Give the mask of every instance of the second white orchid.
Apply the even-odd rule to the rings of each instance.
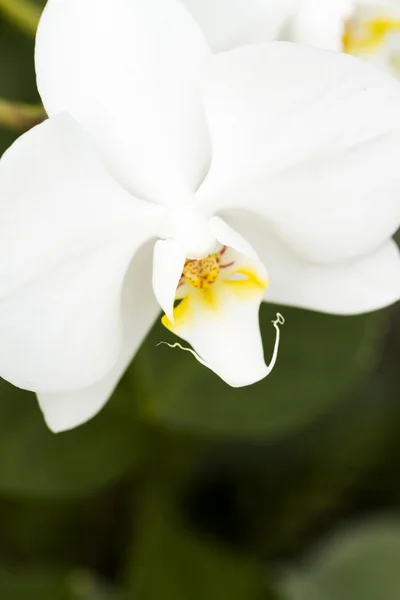
[[[285,40],[351,54],[368,61],[400,78],[400,0],[252,0],[245,2],[241,0],[182,0],[192,13],[204,32],[214,52],[233,48],[243,44],[276,40]]]
[[[289,27],[289,36],[293,41],[311,44],[347,53],[369,61],[373,64],[388,71],[400,78],[400,0],[300,0]]]
[[[21,137],[0,161],[0,375],[16,385],[36,392],[48,425],[57,432],[87,421],[104,405],[162,307],[166,326],[192,346],[195,356],[232,386],[248,385],[268,375],[276,359],[280,316],[275,323],[277,337],[271,365],[265,364],[258,320],[259,303],[264,300],[342,314],[370,311],[390,304],[400,297],[400,257],[391,236],[399,226],[400,87],[385,74],[346,56],[284,43],[265,44],[212,56],[202,32],[178,0],[111,0],[88,0],[49,0],[38,31],[36,63],[39,89],[50,119]]]

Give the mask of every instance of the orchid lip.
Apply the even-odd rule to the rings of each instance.
[[[218,251],[198,260],[186,258],[179,281],[176,288],[175,301],[171,311],[163,315],[162,322],[167,329],[189,343],[193,348],[183,347],[180,342],[166,345],[189,352],[203,365],[213,371],[228,384],[235,387],[253,384],[267,376],[272,370],[277,360],[280,337],[279,326],[284,323],[281,315],[274,323],[276,334],[272,358],[268,366],[265,362],[258,320],[258,310],[268,284],[265,270],[252,249],[240,236],[221,221],[214,221],[213,226],[221,231],[224,237],[231,238],[232,242],[247,249],[252,258],[225,244],[220,243]]]

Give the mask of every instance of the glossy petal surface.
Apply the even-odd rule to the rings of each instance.
[[[209,49],[197,25],[178,0],[50,0],[45,8],[38,32],[36,50],[36,66],[39,90],[49,116],[65,111],[73,115],[92,139],[112,172],[124,186],[141,197],[167,203],[172,203],[197,188],[203,177],[209,161],[209,140],[196,80],[199,67],[209,55]]]
[[[149,273],[151,269],[151,249],[146,245],[138,253],[131,265],[127,274],[124,287],[122,301],[122,314],[124,329],[124,341],[117,362],[111,371],[102,379],[91,387],[76,391],[53,394],[38,394],[38,400],[48,426],[55,432],[65,431],[86,422],[101,410],[109,398],[157,316],[159,309],[150,285]]]
[[[125,274],[137,249],[156,232],[159,214],[157,209],[129,195],[111,179],[85,140],[76,124],[68,116],[60,116],[37,127],[19,139],[1,159],[0,168],[0,374],[19,387],[49,393],[80,389],[100,380],[112,369],[120,353],[123,336],[123,324],[121,316],[121,296]]]
[[[243,215],[227,218],[234,227],[252,239],[253,244],[262,260],[268,267],[270,285],[265,294],[265,300],[269,302],[299,307],[326,313],[346,315],[365,313],[383,308],[400,300],[400,253],[394,241],[388,240],[376,250],[359,259],[336,265],[321,265],[308,262],[302,259],[277,237],[272,228],[251,216]]]
[[[247,0],[244,4],[243,0],[182,0],[190,11],[202,29],[213,52],[219,52],[247,44],[267,41],[275,39],[282,24],[296,5],[296,0]]]
[[[398,165],[400,146],[400,88],[395,80],[367,64],[348,56],[308,47],[297,47],[289,43],[278,42],[242,49],[213,57],[205,76],[204,94],[213,142],[213,160],[210,172],[198,193],[199,202],[211,213],[224,208],[243,208],[267,219],[275,228],[278,234],[300,255],[315,262],[328,263],[358,257],[377,248],[396,231],[400,221],[400,172]]]

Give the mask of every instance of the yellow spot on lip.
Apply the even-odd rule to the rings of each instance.
[[[161,322],[166,328],[172,332],[174,332],[176,326],[181,326],[191,320],[192,316],[192,309],[189,296],[188,296],[182,300],[174,310],[174,319],[175,323],[171,322],[167,315],[163,315]]]
[[[241,267],[236,270],[232,275],[238,274],[243,275],[246,279],[225,279],[224,282],[225,283],[244,291],[248,291],[256,288],[259,289],[261,288],[265,290],[268,288],[269,283],[267,277],[261,279],[256,271],[256,270],[250,267]]]

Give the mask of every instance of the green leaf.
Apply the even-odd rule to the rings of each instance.
[[[0,8],[2,16],[10,21],[10,23],[26,35],[34,38],[36,33],[41,11],[37,4],[31,0],[0,0]]]
[[[170,491],[172,482],[164,481],[149,486],[142,500],[143,511],[140,516],[140,531],[132,552],[132,559],[128,576],[128,587],[126,598],[137,600],[178,600],[182,599],[199,600],[220,600],[224,598],[231,600],[259,600],[266,598],[264,567],[241,556],[230,553],[225,547],[220,546],[211,539],[203,538],[197,533],[190,530],[190,526],[183,519],[179,509],[179,500]]]
[[[327,598],[320,593],[310,581],[293,573],[289,575],[281,586],[282,600],[327,600]],[[365,600],[363,599],[359,599],[353,598],[353,600]]]
[[[385,520],[363,524],[341,535],[337,535],[322,551],[316,560],[311,562],[301,577],[290,575],[287,580],[283,583],[282,588],[285,600],[304,600],[303,590],[309,588],[318,590],[319,600],[398,600],[400,596],[400,519]]]
[[[40,101],[36,87],[33,56],[34,50],[34,41],[21,35],[2,19],[0,22],[0,56],[3,58],[0,61],[0,97],[18,102],[37,103]],[[18,136],[15,132],[9,131],[5,129],[0,129],[0,156],[9,147]]]
[[[325,556],[319,561],[313,576],[318,587],[326,592],[327,600],[353,600],[357,598],[365,600],[398,600],[400,593],[400,521],[395,519],[391,522],[373,523],[361,527],[333,541]]]
[[[126,403],[134,403],[133,390],[123,381],[112,399],[102,412],[85,425],[68,432],[57,434],[50,432],[46,426],[34,395],[18,389],[4,382],[0,389],[0,492],[7,495],[54,496],[79,496],[91,493],[102,487],[115,483],[128,473],[140,462],[147,451],[148,438],[146,431],[131,409],[129,417],[125,408]]]
[[[135,374],[141,381],[145,391],[142,395],[143,408],[150,417],[170,427],[183,429],[210,435],[250,437],[278,436],[304,426],[328,411],[358,385],[370,367],[375,364],[375,349],[378,330],[386,324],[386,312],[350,317],[340,317],[297,309],[263,304],[261,311],[261,325],[267,362],[272,351],[274,332],[271,322],[279,310],[287,320],[282,329],[281,347],[277,365],[269,377],[254,386],[236,389],[229,387],[214,374],[201,365],[189,354],[157,343],[163,340],[173,342],[174,338],[160,324],[155,327],[135,362]]]
[[[10,571],[0,570],[0,598],[7,600],[117,600],[116,596],[112,595],[95,580],[90,573],[82,571],[60,572],[36,568],[35,569]]]
[[[27,102],[38,102],[39,98],[36,85],[34,66],[34,41],[27,39],[19,34],[12,26],[1,20],[0,25],[0,51],[3,58],[0,62],[0,96],[11,100]]]
[[[10,572],[1,570],[0,573],[0,597],[5,600],[78,600],[78,596],[74,595],[67,577],[59,574],[54,574],[43,571]]]

